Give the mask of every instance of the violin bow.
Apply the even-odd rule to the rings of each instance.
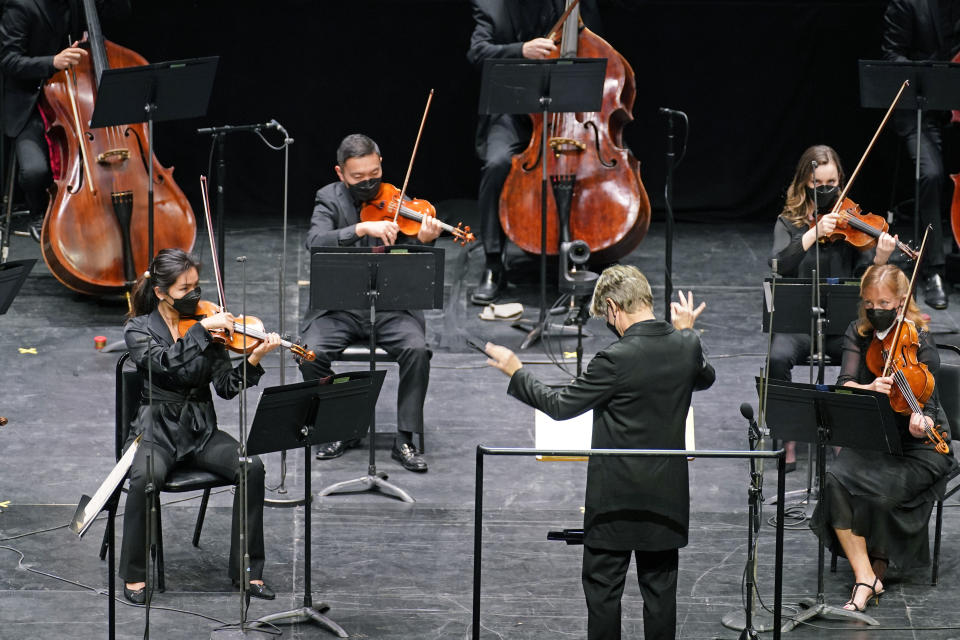
[[[860,159],[832,209],[831,213],[838,213],[842,205],[842,203],[876,141],[886,124],[906,87],[909,86],[909,80],[905,80],[894,98],[874,135]]]
[[[418,132],[408,166],[408,168],[400,192],[396,211],[394,215],[394,222],[396,222],[402,207],[402,203],[405,195],[415,158],[423,131],[434,93],[432,88],[429,93]]]
[[[901,308],[898,314],[893,343],[894,347],[897,345],[908,305],[913,293],[916,280],[919,271],[919,267],[923,257],[928,235],[931,229],[929,224],[923,236],[920,248],[917,253],[917,257],[912,275],[909,284],[907,293],[901,303]],[[881,377],[885,377],[889,375],[892,362],[896,349],[892,348],[888,354]]]
[[[569,5],[556,23],[551,29],[546,38],[556,41],[558,32],[562,29],[565,22],[573,10],[579,2],[579,0],[573,0]]]
[[[225,296],[221,271],[214,239],[212,218],[209,200],[208,183],[206,176],[200,175],[200,186],[204,211],[211,251],[211,255],[219,299],[219,303],[221,310],[225,310]]]

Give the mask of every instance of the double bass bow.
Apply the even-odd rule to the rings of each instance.
[[[190,316],[181,316],[178,326],[178,331],[181,337],[195,324],[205,317],[219,313],[226,310],[225,296],[222,277],[217,256],[210,210],[206,176],[201,176],[200,181],[202,198],[211,251],[211,256],[219,300],[219,304],[200,299],[195,313]],[[249,353],[268,337],[261,319],[247,315],[235,318],[232,334],[217,330],[210,332],[214,341],[223,344],[227,349],[239,353]],[[288,349],[299,358],[309,361],[315,360],[315,353],[300,344],[282,338],[279,345]]]
[[[640,177],[639,163],[631,151],[622,145],[623,127],[633,119],[632,110],[637,91],[634,73],[626,59],[607,42],[582,25],[577,0],[567,0],[566,10],[547,36],[555,41],[560,38],[558,57],[606,58],[607,64],[600,111],[591,113],[553,113],[544,121],[543,114],[531,114],[534,132],[525,150],[514,157],[499,201],[500,221],[505,234],[522,249],[533,254],[541,254],[541,213],[540,202],[542,162],[546,163],[554,197],[547,202],[547,239],[545,251],[549,256],[558,254],[561,241],[581,240],[587,243],[595,259],[601,262],[612,262],[630,253],[646,235],[650,221],[650,202]],[[541,157],[543,135],[547,137],[547,158]]]
[[[192,250],[197,224],[189,202],[172,178],[172,169],[163,168],[155,157],[147,157],[148,131],[143,123],[93,129],[89,126],[95,106],[100,76],[105,69],[146,65],[147,61],[138,54],[103,38],[94,0],[81,0],[87,21],[89,54],[77,64],[53,75],[43,87],[40,103],[49,124],[48,135],[53,142],[51,155],[59,156],[61,171],[54,181],[53,191],[41,234],[41,253],[52,274],[66,286],[81,293],[99,295],[125,292],[154,258],[148,254],[148,199],[150,162],[154,171],[154,246]]]
[[[921,262],[917,259],[907,291],[901,302],[895,326],[882,340],[875,335],[866,353],[866,363],[869,370],[878,377],[892,377],[894,383],[890,390],[889,401],[892,409],[901,415],[923,414],[923,406],[933,394],[935,387],[935,380],[927,365],[918,359],[919,335],[913,322],[904,322]],[[945,455],[951,451],[938,425],[928,426],[924,417],[922,427],[930,444],[934,445],[938,452]],[[922,257],[929,231],[928,227],[919,251]]]

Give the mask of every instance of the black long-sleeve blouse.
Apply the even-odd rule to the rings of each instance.
[[[150,314],[132,318],[125,326],[124,337],[132,359],[145,381],[140,408],[131,425],[130,437],[145,433],[148,424],[152,419],[154,443],[179,460],[204,446],[218,427],[210,387],[211,383],[219,396],[226,399],[234,398],[241,391],[244,366],[249,386],[257,385],[265,370],[259,365],[250,365],[246,357],[234,368],[224,346],[213,341],[208,331],[198,322],[175,342],[159,311],[155,310]],[[148,373],[152,380],[153,407],[148,406],[149,394]]]

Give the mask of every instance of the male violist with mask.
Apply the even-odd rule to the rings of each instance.
[[[318,247],[377,246],[400,244],[431,244],[441,234],[442,228],[436,217],[425,217],[417,236],[406,236],[400,233],[398,225],[390,220],[360,221],[360,212],[364,204],[378,196],[382,179],[382,160],[379,148],[373,140],[361,133],[346,136],[338,147],[335,170],[338,180],[318,190],[306,244],[308,250]],[[413,433],[423,433],[423,406],[429,381],[430,353],[426,346],[424,317],[421,311],[379,311],[376,317],[376,344],[398,359],[399,368],[397,435],[391,456],[406,469],[417,472],[426,472],[429,467],[412,440]],[[371,329],[368,310],[310,310],[304,319],[301,334],[316,354],[315,362],[301,362],[300,369],[305,380],[316,379],[332,375],[331,362],[350,344],[369,341]],[[343,442],[339,441],[320,445],[316,458],[321,460],[340,457],[347,448],[359,445],[358,441]]]
[[[510,171],[512,157],[528,146],[532,133],[532,122],[528,115],[499,114],[479,117],[475,142],[476,150],[482,164],[478,201],[480,216],[479,236],[485,252],[485,267],[479,283],[471,297],[472,303],[484,305],[496,300],[506,287],[503,253],[506,242],[499,215],[499,200],[503,186]],[[557,53],[556,43],[544,37],[564,12],[565,0],[472,0],[475,25],[467,55],[468,59],[479,71],[487,58],[512,58],[545,59]],[[582,18],[587,27],[599,33],[599,19],[594,0],[583,0],[579,5]]]
[[[693,391],[711,387],[716,376],[713,368],[705,359],[698,334],[691,329],[705,306],[694,307],[691,293],[671,305],[672,323],[655,319],[652,294],[648,281],[635,267],[618,265],[605,269],[596,283],[590,314],[605,319],[618,340],[597,354],[582,375],[565,387],[555,390],[538,381],[508,348],[487,343],[488,363],[511,377],[508,394],[560,421],[593,410],[592,449],[684,449],[686,420]],[[588,640],[620,639],[620,602],[632,554],[636,557],[638,579],[644,603],[644,637],[648,640],[673,639],[676,632],[676,595],[679,549],[687,544],[689,516],[689,490],[686,458],[593,457],[589,461],[585,502],[582,583],[588,610]]]

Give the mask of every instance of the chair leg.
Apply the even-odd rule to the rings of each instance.
[[[192,542],[194,547],[199,547],[199,540],[202,528],[211,490],[209,488],[204,489],[198,513]]]
[[[156,559],[157,581],[157,592],[165,592],[165,578],[162,535],[162,525],[160,503],[158,494],[157,499],[156,512],[157,516],[156,521]]]
[[[938,576],[939,560],[941,544],[942,519],[943,509],[943,503],[939,499],[936,503],[936,519],[934,545],[934,551],[932,560],[931,579],[931,585],[936,586],[938,583]]]
[[[838,557],[836,551],[831,551],[830,570],[831,573],[836,573],[837,569],[837,559]]]

